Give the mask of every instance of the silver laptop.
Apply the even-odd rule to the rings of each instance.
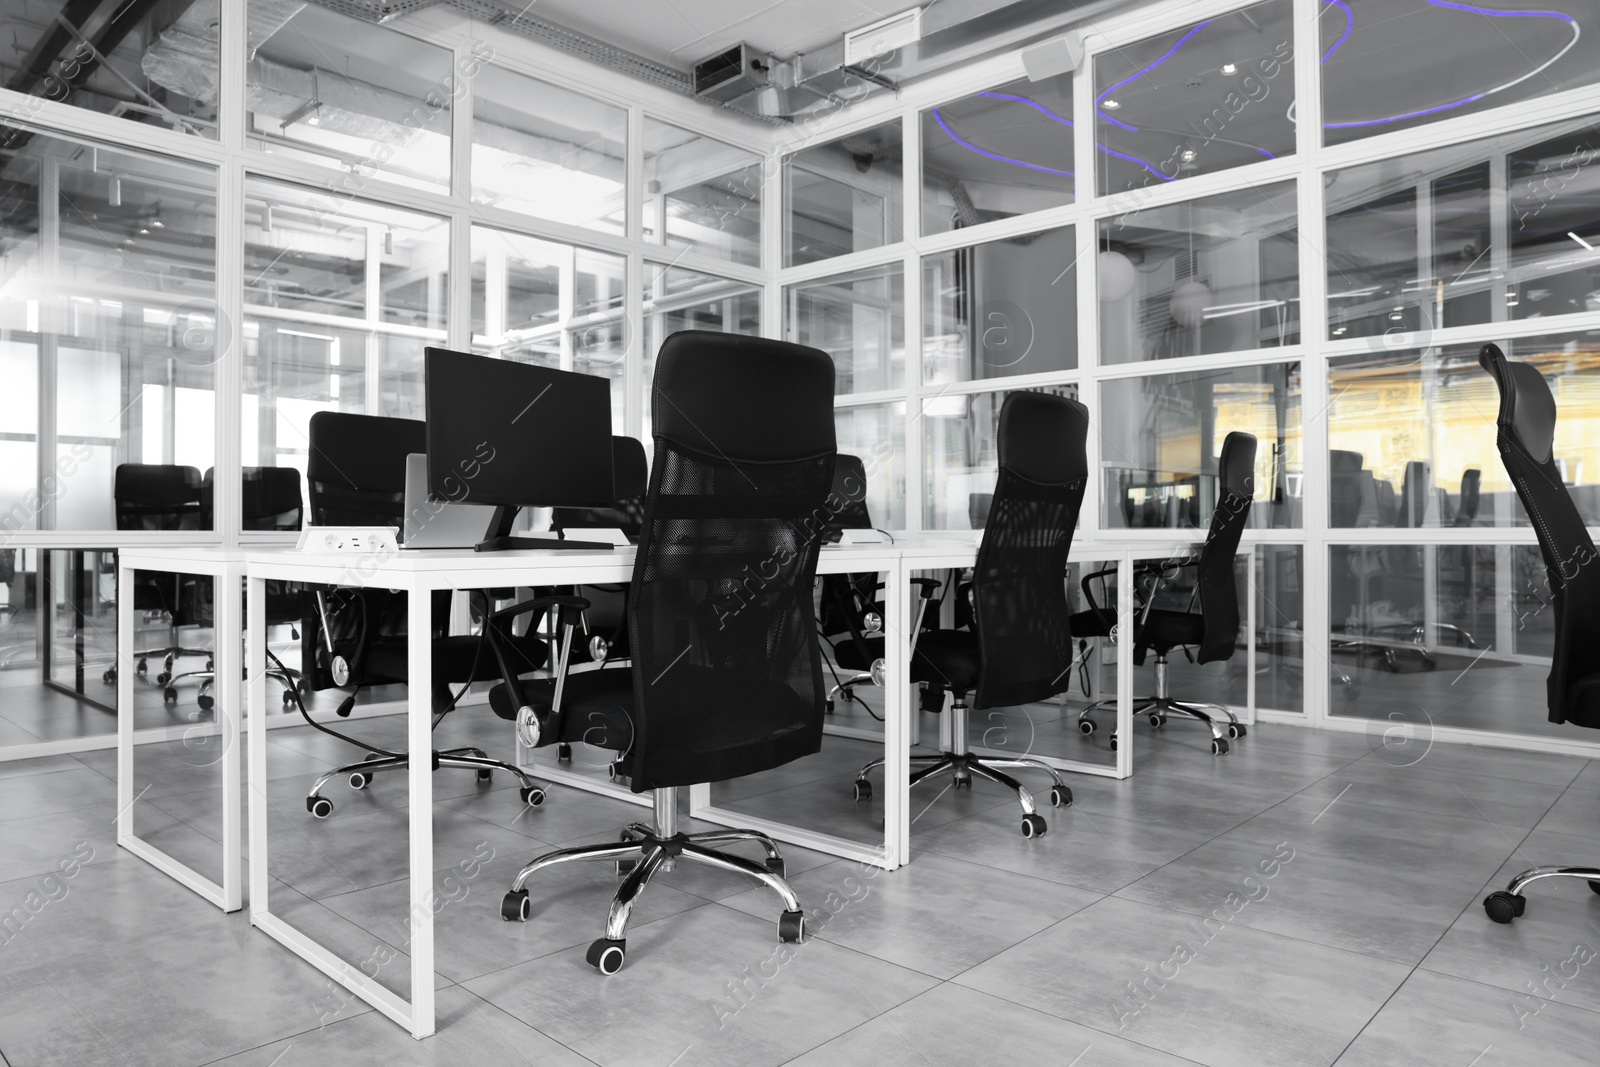
[[[402,528],[401,545],[403,549],[472,548],[486,538],[496,509],[491,505],[428,501],[427,454],[414,453],[407,456],[404,495],[405,520]]]

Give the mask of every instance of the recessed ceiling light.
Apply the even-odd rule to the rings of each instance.
[[[160,219],[156,219],[151,222],[151,226],[154,228],[164,228],[164,223]]]
[[[141,235],[148,235],[150,231],[146,228],[141,227],[138,232]]]
[[[1180,160],[1184,163],[1189,163],[1194,161],[1197,154],[1195,150],[1191,149],[1184,149],[1180,154]]]
[[[1120,103],[1114,99],[1107,99],[1103,101],[1101,106],[1105,109],[1110,110],[1114,110],[1120,108]]]
[[[1237,65],[1233,63],[1224,63],[1220,69],[1222,74],[1227,75],[1233,75],[1237,73]]]

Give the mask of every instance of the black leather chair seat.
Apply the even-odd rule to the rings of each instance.
[[[499,672],[492,650],[485,645],[479,654],[480,637],[468,634],[433,639],[433,681],[460,685],[470,680],[487,680],[497,677]],[[408,675],[408,645],[405,637],[386,636],[375,640],[369,646],[362,674],[368,680],[383,679],[404,683]],[[514,656],[520,673],[543,667],[547,659],[546,642],[533,637],[515,637],[506,649],[508,656]]]
[[[1108,611],[1105,616],[1093,609],[1075,613],[1070,616],[1069,625],[1073,639],[1109,637],[1111,627],[1114,623],[1115,614]]]
[[[854,639],[847,637],[834,644],[834,656],[837,666],[846,670],[869,671],[874,660],[885,656],[885,645],[883,636],[872,636],[863,638],[860,648]]]
[[[935,683],[953,691],[966,692],[976,687],[982,669],[977,635],[969,631],[955,630],[930,630],[919,635],[912,658],[910,676],[912,681]]]
[[[1204,636],[1204,617],[1201,613],[1153,609],[1147,617],[1139,635],[1139,642],[1162,653],[1183,645],[1199,646]]]

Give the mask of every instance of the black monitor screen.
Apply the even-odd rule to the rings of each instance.
[[[426,426],[429,496],[440,500],[512,507],[594,507],[614,504],[609,381],[599,377],[430,347],[425,352]]]

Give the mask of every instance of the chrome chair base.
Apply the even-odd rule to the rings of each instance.
[[[546,793],[523,771],[514,765],[487,757],[484,751],[475,747],[437,750],[432,753],[433,769],[448,768],[473,768],[480,783],[490,782],[494,770],[502,770],[515,776],[521,784],[519,795],[523,803],[530,807],[537,807],[545,801]],[[318,819],[328,818],[334,809],[331,801],[320,795],[322,787],[337,776],[348,775],[352,789],[366,789],[377,772],[410,769],[410,754],[387,756],[374,753],[369,755],[363,762],[344,766],[328,772],[317,779],[306,799],[306,809]]]
[[[1522,872],[1512,879],[1506,890],[1491,893],[1483,902],[1486,913],[1493,922],[1507,924],[1523,914],[1526,908],[1526,899],[1522,891],[1533,882],[1555,878],[1568,878],[1585,880],[1593,892],[1600,895],[1600,868],[1548,866],[1535,868]]]
[[[539,870],[562,863],[587,860],[613,860],[623,880],[610,904],[604,936],[592,943],[585,958],[606,976],[616,973],[625,961],[627,924],[635,904],[655,874],[672,870],[680,859],[750,876],[777,893],[786,905],[779,922],[779,941],[798,942],[804,937],[804,915],[797,897],[785,879],[784,862],[775,842],[767,835],[756,830],[722,829],[694,834],[677,832],[676,788],[655,790],[655,824],[631,823],[622,832],[618,842],[561,849],[535,858],[520,869],[502,902],[502,919],[524,923],[532,916],[532,900],[524,885]],[[736,841],[755,841],[766,853],[761,864],[709,846]]]
[[[1214,755],[1228,754],[1230,748],[1229,741],[1247,736],[1248,727],[1238,721],[1236,713],[1224,705],[1208,702],[1181,701],[1168,696],[1167,661],[1164,654],[1158,654],[1155,661],[1157,695],[1134,698],[1133,716],[1147,715],[1152,727],[1164,726],[1169,715],[1187,716],[1204,723],[1212,734],[1211,749]],[[1091,715],[1098,710],[1108,707],[1115,711],[1116,700],[1108,698],[1089,704],[1079,713],[1079,730],[1086,735],[1092,735],[1099,728]],[[1117,736],[1114,729],[1109,736],[1109,748],[1116,750]]]
[[[852,677],[837,682],[828,692],[825,699],[825,713],[832,713],[835,709],[835,700],[841,694],[846,701],[860,699],[855,696],[854,687],[863,684],[875,684],[873,677],[870,673],[860,673]]]

